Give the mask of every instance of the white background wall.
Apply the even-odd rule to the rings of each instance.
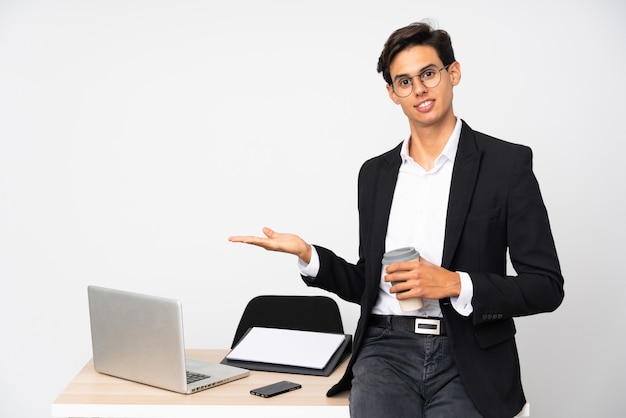
[[[616,0],[534,1],[262,1],[79,1],[0,0],[0,333],[0,417],[46,417],[52,401],[91,356],[86,285],[96,284],[181,299],[184,307],[187,347],[196,348],[229,347],[239,317],[248,299],[259,294],[325,294],[301,284],[293,257],[226,242],[230,234],[258,234],[264,225],[295,233],[357,261],[356,175],[362,161],[397,145],[409,131],[401,110],[387,98],[383,80],[374,70],[384,42],[392,30],[426,17],[450,32],[464,78],[456,91],[456,113],[477,130],[534,148],[535,168],[547,204],[566,281],[566,299],[557,312],[517,320],[523,378],[533,417],[616,417],[624,415],[623,378],[626,348],[622,302],[624,293],[624,142],[626,3]],[[339,301],[347,331],[354,332],[358,307]]]

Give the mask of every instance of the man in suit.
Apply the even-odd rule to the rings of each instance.
[[[410,137],[391,150],[364,163],[358,176],[359,242],[359,262],[351,264],[324,247],[310,245],[298,236],[264,228],[265,237],[233,236],[230,240],[297,255],[303,278],[308,285],[323,288],[361,306],[361,314],[354,338],[353,354],[344,377],[329,392],[329,396],[350,389],[350,408],[352,417],[514,417],[527,402],[522,389],[513,318],[557,309],[563,298],[563,281],[546,210],[532,168],[532,154],[530,148],[506,142],[474,131],[453,112],[453,89],[461,80],[461,65],[456,61],[448,33],[417,22],[394,32],[388,39],[379,59],[378,70],[386,81],[390,99],[402,108],[410,127]],[[421,252],[418,261],[392,263],[383,270],[382,261],[384,252],[409,245]],[[404,312],[397,301],[413,297],[422,297],[425,305],[419,310]],[[516,275],[506,274],[507,249]]]

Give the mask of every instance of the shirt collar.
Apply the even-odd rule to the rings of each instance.
[[[460,118],[457,118],[455,127],[443,150],[436,160],[436,166],[441,165],[446,160],[454,162],[458,147],[461,132],[462,122]],[[403,164],[409,162],[414,162],[408,151],[410,137],[404,140],[400,152]]]

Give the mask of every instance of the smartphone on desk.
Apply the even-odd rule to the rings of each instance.
[[[275,383],[254,389],[250,391],[251,394],[262,397],[267,398],[291,391],[301,388],[301,384],[296,383],[288,381],[282,381]]]

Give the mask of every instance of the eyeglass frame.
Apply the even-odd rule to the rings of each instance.
[[[440,84],[441,80],[441,71],[446,70],[451,66],[455,62],[442,66],[441,68],[437,68],[434,64],[426,68],[418,74],[414,76],[404,76],[400,78],[405,79],[409,81],[411,85],[411,89],[407,94],[403,96],[398,94],[395,89],[394,81],[391,82],[390,85],[394,94],[400,98],[404,98],[410,96],[414,92],[415,86],[414,78],[419,77],[419,80],[422,85],[427,88],[436,88]],[[421,78],[426,72],[436,70],[439,72],[439,79],[437,83],[433,86],[427,86]]]

